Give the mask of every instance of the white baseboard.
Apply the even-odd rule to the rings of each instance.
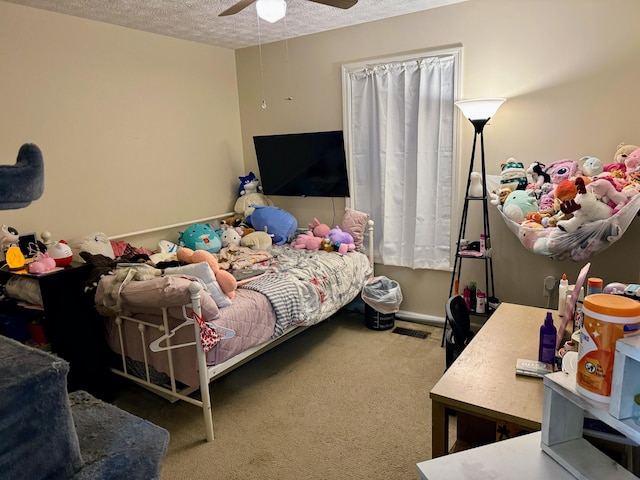
[[[403,320],[412,322],[439,327],[444,327],[445,320],[444,317],[440,317],[428,315],[412,312],[400,310],[394,316],[400,320]]]

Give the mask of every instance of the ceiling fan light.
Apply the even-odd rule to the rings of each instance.
[[[285,16],[286,10],[286,4],[285,0],[258,0],[256,4],[256,8],[258,16],[262,19],[270,23],[274,23],[281,19]]]

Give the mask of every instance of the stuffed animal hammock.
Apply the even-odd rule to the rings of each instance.
[[[519,222],[514,220],[512,215],[506,215],[504,205],[496,205],[508,228],[515,234],[525,248],[534,253],[546,256],[558,260],[570,258],[575,261],[582,262],[591,256],[604,250],[617,241],[624,233],[640,210],[640,194],[630,197],[626,204],[618,210],[613,210],[611,215],[601,219],[584,222],[572,231],[566,231],[557,226],[543,228],[532,222],[523,221]],[[491,187],[500,184],[500,176],[487,176],[487,191],[494,191]]]
[[[41,197],[44,190],[44,169],[42,151],[34,144],[23,144],[19,151],[15,165],[0,165],[0,210],[18,209],[26,207],[33,201]]]

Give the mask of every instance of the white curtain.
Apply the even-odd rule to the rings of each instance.
[[[455,60],[453,55],[397,62],[350,71],[348,75],[350,103],[348,107],[347,123],[349,147],[351,199],[353,208],[369,213],[376,226],[376,260],[386,265],[443,270],[450,270],[450,229],[452,190],[452,169],[454,126]]]

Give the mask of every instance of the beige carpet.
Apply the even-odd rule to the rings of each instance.
[[[343,313],[302,333],[218,380],[211,387],[214,416],[215,441],[205,442],[202,410],[183,401],[173,404],[138,387],[128,385],[114,402],[120,407],[166,428],[171,434],[168,454],[162,466],[162,479],[346,479],[416,479],[416,463],[431,458],[431,406],[429,391],[443,373],[445,366],[445,349],[440,347],[442,329],[395,320],[395,326],[432,332],[426,339],[367,329],[362,314]]]

